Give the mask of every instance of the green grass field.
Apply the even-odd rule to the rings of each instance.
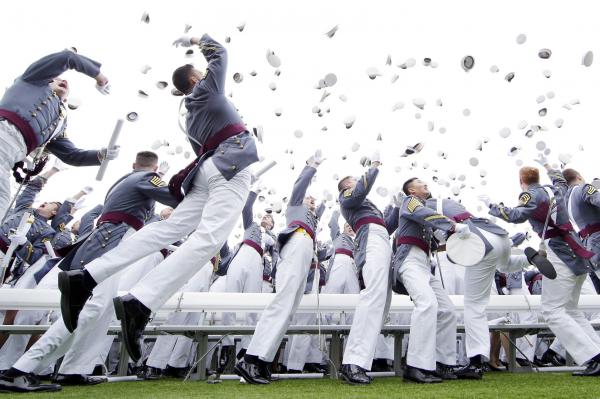
[[[39,398],[133,398],[137,399],[150,398],[164,399],[173,398],[217,398],[221,399],[240,398],[276,398],[280,399],[303,398],[375,398],[379,399],[396,398],[434,398],[438,399],[455,398],[520,398],[524,399],[541,398],[600,398],[600,378],[576,378],[567,373],[520,373],[516,374],[502,373],[487,373],[482,381],[456,381],[427,386],[404,383],[398,378],[378,378],[369,387],[353,387],[340,382],[327,379],[319,380],[289,380],[276,382],[266,386],[257,386],[241,384],[237,381],[227,381],[213,385],[197,381],[183,382],[173,379],[165,379],[153,382],[131,382],[107,383],[90,387],[65,387],[62,392],[43,394],[4,395],[4,397]]]

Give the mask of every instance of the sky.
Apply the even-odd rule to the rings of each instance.
[[[59,201],[90,184],[96,189],[86,202],[89,207],[101,202],[111,184],[130,169],[136,152],[149,149],[157,139],[170,143],[156,152],[172,166],[167,178],[190,162],[183,153],[191,150],[178,126],[180,97],[171,96],[170,75],[175,68],[189,62],[202,69],[207,65],[197,49],[191,58],[171,44],[191,24],[190,35],[199,37],[206,32],[227,47],[229,56],[226,90],[248,125],[264,127],[264,142],[258,146],[261,157],[279,163],[262,179],[269,192],[265,201],[255,204],[256,216],[291,193],[292,185],[309,155],[320,148],[326,157],[309,192],[319,199],[336,196],[337,177],[362,174],[360,159],[378,149],[382,155],[381,171],[370,197],[382,209],[391,200],[380,187],[394,194],[409,177],[417,176],[429,182],[434,196],[458,198],[474,213],[485,213],[476,195],[487,193],[493,200],[515,205],[519,194],[518,165],[532,165],[540,141],[551,150],[549,157],[554,164],[570,155],[569,166],[580,170],[587,179],[600,176],[595,152],[600,80],[599,59],[589,67],[582,66],[582,56],[589,50],[600,56],[597,7],[593,1],[367,1],[309,1],[297,2],[265,1],[207,1],[110,1],[91,7],[88,2],[66,1],[9,2],[3,8],[0,34],[3,38],[3,61],[0,65],[0,87],[6,87],[37,58],[73,46],[84,55],[101,62],[113,89],[110,96],[101,96],[94,88],[94,80],[70,70],[63,75],[71,84],[71,98],[82,102],[78,109],[69,111],[68,135],[80,148],[99,148],[107,144],[116,121],[134,110],[140,116],[136,122],[126,122],[120,136],[121,156],[110,164],[103,181],[95,182],[96,168],[71,168],[53,177],[38,199]],[[335,73],[338,83],[325,89],[314,88],[327,73]],[[281,58],[280,75],[267,61],[267,50],[272,50]],[[424,149],[418,154],[400,158],[407,146],[424,142]],[[461,68],[461,59],[469,54],[476,60],[469,73]],[[546,127],[529,138],[524,134],[533,124]],[[549,60],[537,57],[543,47],[553,51]],[[412,58],[417,64],[408,70],[397,67]],[[366,71],[373,67],[382,75],[370,80]],[[426,101],[422,111],[412,103],[417,98]],[[337,24],[338,30],[331,39],[324,34]],[[353,127],[346,129],[344,119],[355,117]],[[157,88],[156,81],[170,82],[165,90]],[[243,74],[242,83],[232,81],[235,72]],[[498,132],[509,127],[511,134],[505,139]],[[521,151],[510,157],[509,149],[519,146]],[[430,58],[435,67],[423,65],[423,58]],[[145,11],[150,16],[150,23],[140,21]],[[509,71],[516,74],[511,82],[504,80]],[[146,64],[153,68],[145,75],[140,70]],[[519,34],[527,36],[523,44],[516,43]],[[278,225],[284,222],[283,214],[275,217]],[[322,116],[312,112],[315,106],[322,110]],[[562,128],[556,128],[556,120],[563,119]],[[539,114],[541,108],[547,108],[546,117]],[[150,94],[142,99],[137,90]],[[320,102],[325,90],[331,94]],[[239,235],[239,225],[231,237]]]

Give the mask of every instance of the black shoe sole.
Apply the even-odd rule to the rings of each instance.
[[[134,363],[138,362],[141,356],[133,356],[133,349],[130,345],[130,343],[126,333],[128,329],[126,318],[126,313],[124,308],[123,303],[120,297],[115,297],[117,298],[113,298],[113,303],[117,319],[121,322],[121,330],[122,334],[123,342],[129,355]]]
[[[240,368],[236,365],[235,367],[234,365],[234,370],[235,374],[243,378],[247,383],[257,385],[265,385],[269,384],[269,381],[265,380],[266,381],[265,383],[261,382],[260,382],[249,375],[244,369]]]
[[[58,274],[58,287],[61,294],[60,305],[63,321],[68,331],[72,333],[76,329],[77,325],[77,320],[73,320],[71,312],[70,300],[70,295],[71,291],[70,286],[70,280],[68,275],[65,271]]]
[[[371,380],[368,382],[358,382],[350,380],[345,374],[341,373],[340,372],[340,377],[343,382],[350,385],[357,386],[363,386],[370,385],[371,381]]]

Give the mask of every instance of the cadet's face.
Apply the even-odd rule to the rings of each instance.
[[[173,212],[173,208],[167,207],[161,211],[159,215],[161,220],[163,220],[167,219],[171,216]]]
[[[344,226],[344,233],[351,236],[354,236],[355,234],[352,228],[349,224],[345,223]]]
[[[428,185],[423,182],[419,178],[411,183],[411,186],[409,190],[411,194],[423,199],[426,199],[430,197],[430,193],[428,189]]]
[[[50,84],[51,89],[52,89],[63,102],[67,100],[69,93],[69,86],[67,81],[63,79],[57,78],[55,78]]]
[[[351,189],[355,188],[355,187],[357,183],[357,179],[354,177],[352,177],[347,179],[345,185],[345,189]]]
[[[311,197],[312,196],[308,196],[304,198],[303,204],[312,212],[314,211],[316,207],[315,198]]]
[[[44,202],[44,203],[40,205],[37,209],[38,214],[43,217],[48,218],[50,218],[57,214],[58,208],[58,204],[54,203],[50,203]]]
[[[204,74],[200,71],[196,69],[194,69],[191,74],[190,78],[196,85],[196,83],[204,78]]]
[[[71,232],[74,234],[78,234],[79,232],[80,225],[81,221],[79,220],[73,224],[71,228]]]
[[[268,230],[272,230],[274,226],[274,223],[272,217],[269,215],[264,215],[261,220],[261,226]]]

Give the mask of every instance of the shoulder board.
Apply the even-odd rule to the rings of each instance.
[[[159,176],[154,176],[150,179],[150,183],[155,186],[158,187],[163,187],[167,185]]]
[[[407,208],[410,213],[414,213],[415,210],[422,205],[415,197],[411,197],[408,203]]]
[[[525,205],[530,201],[532,197],[530,193],[528,192],[523,192],[519,197],[519,202],[521,205]]]
[[[590,184],[589,183],[585,189],[585,193],[588,195],[593,195],[598,190],[592,185]]]

